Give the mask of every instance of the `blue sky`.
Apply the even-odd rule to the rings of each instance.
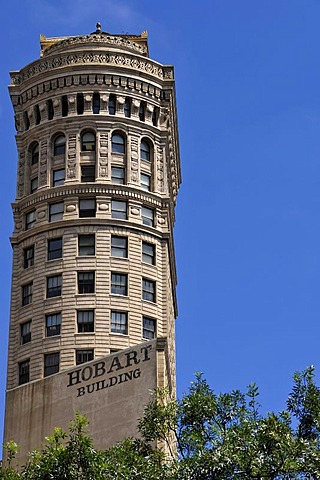
[[[139,33],[148,29],[150,56],[163,64],[175,64],[183,182],[178,199],[175,235],[179,284],[178,289],[179,315],[177,327],[178,394],[186,391],[195,371],[202,371],[217,392],[241,388],[255,380],[260,387],[263,410],[283,409],[293,373],[313,363],[319,371],[320,303],[320,108],[319,31],[320,3],[315,0],[202,0],[188,3],[184,0],[164,0],[160,2],[141,0],[12,0],[2,6],[0,98],[2,173],[0,180],[1,259],[2,273],[1,305],[2,345],[0,357],[0,420],[3,412],[10,285],[12,217],[10,203],[15,198],[16,154],[13,114],[7,89],[10,70],[18,69],[39,57],[39,35],[55,36],[85,34],[93,31],[98,20],[109,33]]]

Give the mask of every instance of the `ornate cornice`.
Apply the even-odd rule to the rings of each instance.
[[[11,72],[11,85],[19,85],[23,82],[28,80],[33,77],[52,70],[70,66],[81,65],[109,65],[127,68],[157,77],[162,80],[173,80],[173,67],[169,66],[163,66],[149,59],[140,58],[134,55],[113,53],[109,51],[101,51],[97,52],[87,51],[85,52],[76,52],[48,58],[37,61],[18,72]]]

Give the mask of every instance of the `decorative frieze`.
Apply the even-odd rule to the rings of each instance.
[[[40,143],[39,151],[40,167],[40,172],[39,187],[42,186],[46,186],[47,184],[47,162],[48,158],[47,151],[47,144],[48,144],[47,140],[42,140]]]
[[[76,140],[77,138],[75,134],[70,134],[68,138],[68,148],[67,167],[66,178],[70,180],[77,178],[76,177],[76,161],[77,163],[76,156]]]
[[[98,177],[102,178],[106,178],[108,175],[108,134],[106,133],[102,133],[100,134],[99,143],[99,152],[98,173]]]

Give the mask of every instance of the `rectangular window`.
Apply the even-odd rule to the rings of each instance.
[[[155,265],[155,245],[150,243],[144,242],[143,240],[142,245],[142,262],[147,263],[153,265]]]
[[[143,338],[150,340],[155,338],[156,336],[156,321],[153,319],[147,317],[143,317]]]
[[[78,293],[81,294],[87,294],[94,293],[95,291],[95,272],[78,272]]]
[[[19,363],[19,385],[21,385],[29,382],[30,376],[30,360],[26,360],[23,362]]]
[[[121,184],[122,186],[125,182],[125,169],[120,167],[112,167],[111,170],[111,179],[112,183],[117,184]]]
[[[62,284],[62,274],[54,276],[48,277],[47,278],[47,298],[53,298],[51,297],[61,296]]]
[[[112,200],[112,206],[111,208],[112,212],[111,214],[112,218],[123,219],[127,219],[127,202],[123,201]]]
[[[53,222],[55,221],[62,220],[63,219],[64,207],[64,203],[62,202],[58,202],[60,203],[56,203],[49,205],[49,222]]]
[[[128,278],[126,274],[111,273],[111,292],[112,294],[123,295],[127,295],[127,278]]]
[[[61,312],[58,313],[46,315],[46,335],[47,337],[60,335],[61,325]]]
[[[86,166],[81,166],[81,182],[95,182],[95,165],[88,165]]]
[[[142,174],[141,175],[141,179],[140,183],[141,185],[141,189],[146,191],[150,191],[151,182],[151,178],[150,175]]]
[[[115,115],[116,111],[116,96],[112,94],[110,94],[109,99],[108,110],[110,115]]]
[[[52,353],[50,354],[46,354],[44,357],[44,377],[46,377],[54,374],[58,372],[59,372],[59,366],[60,354],[58,353]]]
[[[96,215],[96,204],[95,199],[80,199],[79,204],[79,216],[80,218],[89,217],[95,217]]]
[[[90,361],[94,359],[94,353],[93,349],[89,349],[91,350],[77,350],[76,353],[76,363],[77,365],[85,363]]]
[[[127,318],[127,312],[125,312],[111,311],[111,332],[114,333],[122,334],[127,335],[128,331]]]
[[[31,188],[30,186],[31,193],[35,193],[33,192],[37,191],[38,187],[38,177],[36,177],[31,180]]]
[[[64,185],[65,181],[65,169],[61,169],[53,171],[53,187],[57,186]]]
[[[56,238],[48,240],[48,260],[52,260],[60,258],[62,258],[62,237],[58,237],[60,238]]]
[[[127,237],[111,235],[111,256],[125,258],[127,258],[128,254],[128,241]]]
[[[142,207],[141,213],[142,219],[143,224],[146,225],[150,226],[154,226],[154,210],[146,207]]]
[[[32,303],[33,287],[33,282],[30,282],[22,287],[22,306],[24,306]]]
[[[23,253],[24,259],[23,266],[24,268],[28,268],[34,265],[34,247],[33,245],[24,249]]]
[[[95,255],[95,235],[93,234],[89,234],[87,235],[79,235],[78,238],[78,250],[79,256],[90,256]]]
[[[31,340],[31,320],[20,325],[20,341],[21,345],[23,345],[30,342]]]
[[[152,302],[155,302],[156,297],[155,292],[156,294],[156,286],[155,281],[144,279],[142,279],[142,299],[145,300]]]
[[[94,332],[94,310],[79,310],[77,313],[77,317],[78,333],[81,333]]]
[[[25,217],[25,229],[28,230],[34,227],[36,220],[36,210],[31,210],[33,211],[28,212]]]

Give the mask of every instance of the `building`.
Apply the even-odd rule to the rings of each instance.
[[[5,426],[5,441],[13,439],[21,445],[19,462],[23,462],[28,451],[41,443],[55,426],[65,426],[78,408],[89,417],[91,433],[98,448],[104,448],[126,436],[136,434],[136,423],[148,398],[150,388],[165,385],[175,392],[175,364],[176,272],[173,240],[174,210],[180,179],[179,152],[173,67],[162,65],[149,58],[146,31],[139,35],[112,35],[101,30],[99,23],[96,31],[89,35],[55,38],[40,37],[41,49],[40,58],[18,71],[11,72],[10,95],[14,106],[18,155],[17,198],[13,204],[14,230],[11,240],[13,251],[13,267]]]

